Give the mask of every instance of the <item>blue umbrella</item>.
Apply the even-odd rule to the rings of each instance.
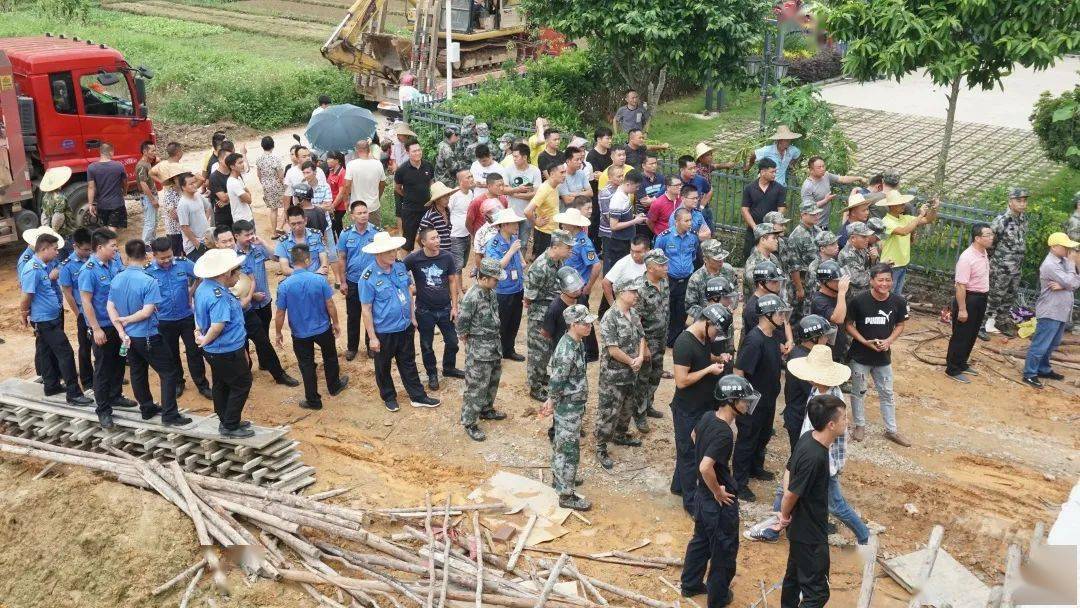
[[[377,122],[376,118],[369,110],[349,104],[330,106],[310,119],[304,135],[314,149],[325,152],[334,151],[349,152],[360,139],[371,139],[376,132]]]

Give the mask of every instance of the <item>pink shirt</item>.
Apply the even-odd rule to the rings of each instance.
[[[989,280],[990,272],[988,255],[984,252],[980,252],[974,246],[970,246],[960,255],[955,268],[955,282],[964,285],[968,292],[981,293],[987,293],[990,287]]]
[[[648,209],[647,214],[647,218],[653,225],[653,231],[656,236],[668,229],[670,215],[675,210],[676,203],[670,200],[665,193],[653,200]]]

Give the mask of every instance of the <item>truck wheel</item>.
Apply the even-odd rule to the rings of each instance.
[[[84,181],[70,182],[62,189],[62,193],[66,198],[69,206],[75,214],[77,226],[86,226],[90,224],[86,221],[86,206],[88,199],[88,184]]]
[[[17,234],[21,237],[23,232],[30,229],[37,228],[40,224],[40,218],[33,210],[27,209],[22,209],[15,214],[14,218]]]

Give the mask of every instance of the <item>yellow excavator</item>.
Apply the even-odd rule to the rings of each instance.
[[[445,28],[446,2],[450,2],[451,39],[454,44],[452,71],[454,87],[476,82],[490,75],[500,75],[502,64],[508,60],[519,63],[534,52],[518,0],[357,0],[321,48],[322,55],[334,65],[353,72],[356,90],[365,99],[378,103],[381,109],[399,110],[398,90],[403,73],[411,73],[418,91],[431,95],[441,95],[446,69],[447,45]]]

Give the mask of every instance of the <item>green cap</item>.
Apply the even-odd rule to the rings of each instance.
[[[580,304],[576,304],[567,308],[563,313],[564,319],[567,324],[584,323],[590,324],[596,321],[596,315],[592,314],[586,306]]]
[[[665,265],[669,262],[668,258],[664,253],[662,249],[657,248],[649,251],[645,254],[644,261],[647,264]]]
[[[550,236],[551,244],[562,244],[570,246],[574,245],[574,239],[567,230],[560,229],[554,229]]]
[[[701,243],[701,251],[703,256],[716,261],[722,261],[730,255],[730,252],[724,249],[722,243],[716,239],[708,239]]]

